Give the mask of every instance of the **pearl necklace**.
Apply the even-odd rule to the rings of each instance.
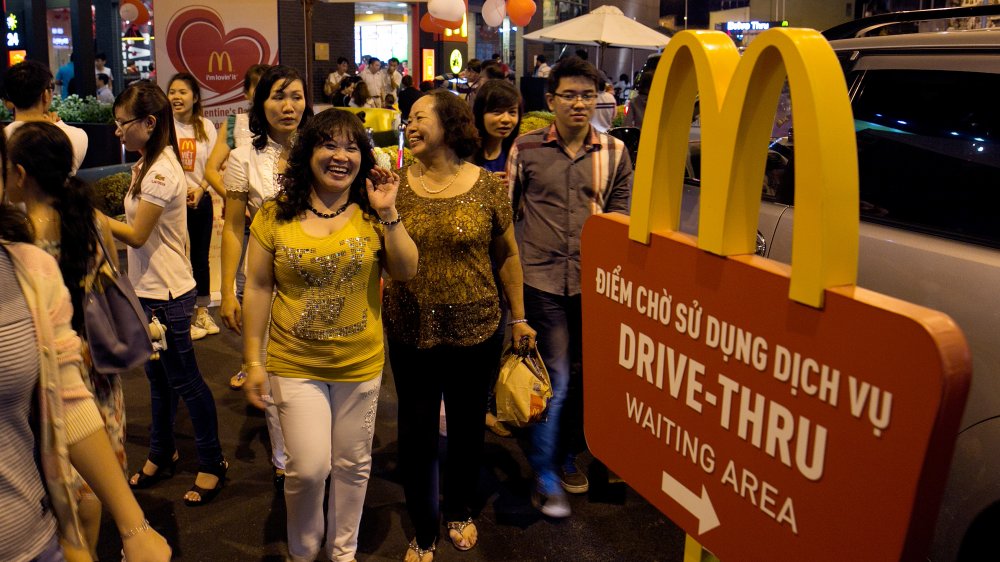
[[[333,218],[339,215],[345,211],[350,204],[350,201],[335,211],[331,213],[327,213],[321,212],[311,205],[309,206],[309,210],[320,218],[329,219]]]
[[[462,171],[462,164],[459,165],[458,170],[446,186],[435,191],[433,191],[427,188],[424,182],[424,177],[427,170],[421,163],[421,172],[418,177],[422,188],[427,194],[438,194],[443,192],[450,188]]]

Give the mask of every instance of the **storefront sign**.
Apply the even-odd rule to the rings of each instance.
[[[433,80],[435,76],[435,53],[434,49],[422,49],[422,80],[426,81],[429,80]]]
[[[590,217],[582,236],[585,428],[589,446],[599,459],[722,560],[894,560],[922,558],[928,545],[969,383],[971,361],[963,335],[946,315],[856,287],[859,203],[855,136],[845,82],[835,55],[821,35],[810,29],[773,29],[759,35],[741,58],[731,40],[721,32],[681,32],[674,36],[663,55],[651,89],[629,217],[613,214]],[[793,98],[796,133],[796,210],[792,267],[753,255],[760,194],[770,130],[786,72]],[[690,117],[696,96],[700,96],[702,143],[701,225],[697,238],[677,232]]]
[[[462,72],[462,52],[457,49],[452,49],[451,53],[448,57],[448,65],[455,74]]]
[[[166,39],[155,44],[159,86],[168,89],[166,81],[176,72],[190,72],[198,82],[201,90],[205,116],[220,124],[230,114],[245,108],[246,104],[242,89],[244,72],[253,64],[276,64],[278,51],[277,6],[274,0],[225,1],[215,2],[211,7],[203,5],[191,5],[180,0],[157,0],[156,11],[157,21],[166,21]]]

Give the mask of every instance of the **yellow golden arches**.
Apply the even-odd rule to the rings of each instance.
[[[685,156],[695,96],[699,95],[702,146],[701,165],[701,203],[697,246],[721,256],[753,253],[761,189],[769,137],[780,90],[787,74],[792,95],[795,130],[796,186],[790,299],[813,306],[822,307],[824,288],[856,282],[858,230],[858,190],[857,157],[851,108],[841,68],[826,40],[815,30],[779,28],[760,34],[741,58],[731,40],[721,32],[687,31],[674,36],[661,57],[650,93],[638,165],[634,182],[629,238],[648,244],[650,231],[678,228]]]

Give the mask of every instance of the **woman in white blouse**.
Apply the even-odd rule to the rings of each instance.
[[[128,276],[150,321],[154,315],[166,326],[166,345],[158,359],[149,361],[145,369],[150,383],[152,416],[149,455],[143,467],[129,480],[132,488],[145,488],[173,475],[178,458],[174,434],[174,424],[178,396],[184,401],[194,428],[199,469],[194,484],[184,496],[185,505],[196,506],[210,502],[222,488],[228,467],[219,442],[217,412],[213,397],[199,370],[190,335],[192,315],[196,299],[196,285],[187,255],[188,245],[185,173],[178,158],[179,151],[170,104],[162,90],[152,82],[140,81],[131,85],[117,98],[113,108],[117,133],[126,149],[139,152],[143,157],[132,168],[132,184],[124,200],[127,222],[108,221],[113,235],[128,245]]]
[[[197,340],[207,335],[219,333],[219,328],[208,313],[208,306],[211,301],[209,255],[213,225],[213,200],[208,192],[209,184],[205,177],[206,162],[217,137],[216,129],[213,123],[204,117],[200,97],[200,89],[194,77],[188,73],[178,73],[171,78],[167,94],[173,111],[174,125],[180,151],[179,158],[185,174],[187,205],[188,231],[190,239],[190,258],[197,289],[196,308],[192,330],[192,339]],[[224,197],[224,191],[218,195]]]
[[[274,197],[281,188],[281,181],[294,138],[312,112],[303,81],[296,70],[287,66],[279,65],[269,68],[261,77],[255,90],[249,119],[253,140],[250,145],[231,150],[223,182],[227,188],[222,245],[222,296],[221,317],[224,324],[238,333],[242,331],[242,310],[233,288],[242,250],[242,241],[248,210],[251,221],[264,202]],[[272,446],[272,462],[275,469],[274,484],[279,488],[283,488],[285,463],[283,442],[276,407],[267,399],[266,415]]]

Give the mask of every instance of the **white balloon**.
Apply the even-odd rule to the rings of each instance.
[[[493,27],[500,27],[506,14],[506,9],[505,0],[486,0],[483,6],[482,11],[483,19],[488,26]]]
[[[136,20],[139,14],[136,6],[132,4],[121,4],[119,8],[120,16],[122,20],[131,22]]]
[[[452,21],[456,21],[461,20],[466,10],[465,3],[461,0],[430,0],[427,8],[430,15],[439,20]]]

